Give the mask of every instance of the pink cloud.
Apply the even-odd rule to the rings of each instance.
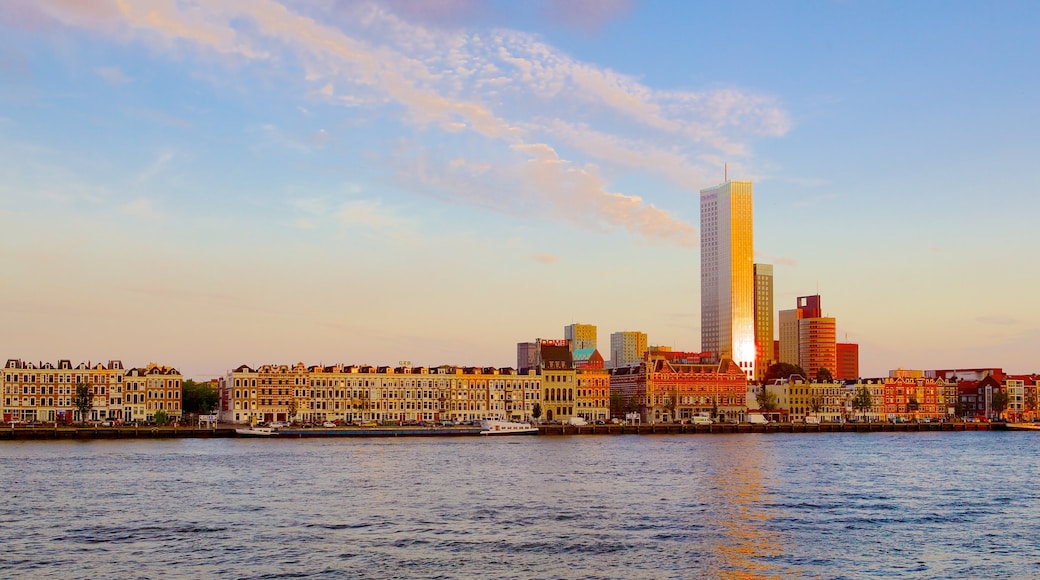
[[[631,0],[556,0],[546,2],[544,9],[545,14],[553,20],[555,24],[589,33],[595,33],[602,29],[606,23],[624,15],[631,9],[632,4]]]

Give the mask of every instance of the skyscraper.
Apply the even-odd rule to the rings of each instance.
[[[700,191],[701,225],[701,350],[711,352],[718,358],[731,358],[752,379],[755,375],[755,323],[753,246],[752,185],[751,181],[729,181]]]
[[[774,328],[773,289],[773,266],[769,264],[754,264],[755,284],[754,302],[755,308],[755,344],[756,348],[755,379],[761,381],[769,365],[775,361],[773,356]]]

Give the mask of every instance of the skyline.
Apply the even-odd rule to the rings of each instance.
[[[568,323],[594,324],[602,346],[614,331],[645,331],[650,344],[700,350],[699,190],[730,179],[754,182],[755,262],[774,265],[775,311],[793,308],[797,296],[820,294],[842,341],[859,343],[861,376],[883,376],[895,368],[1001,367],[1012,373],[1035,372],[1040,333],[1039,274],[1031,265],[1036,243],[1037,119],[1032,106],[1040,8],[1026,2],[997,5],[813,2],[789,6],[747,1],[718,6],[612,1],[514,3],[472,0],[420,3],[226,1],[212,3],[14,0],[0,15],[0,321],[5,358],[170,364],[190,378],[213,378],[240,364],[328,364],[513,366],[518,342],[561,337]]]

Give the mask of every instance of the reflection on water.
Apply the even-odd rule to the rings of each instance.
[[[921,578],[1040,577],[1033,532],[1040,500],[1036,433],[776,434],[410,439],[107,441],[75,442],[16,442],[0,444],[0,513],[5,535],[0,577],[177,577],[560,578]]]

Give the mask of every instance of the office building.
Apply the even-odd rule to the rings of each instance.
[[[755,284],[754,304],[755,318],[755,344],[756,348],[755,379],[759,381],[763,379],[769,365],[776,361],[773,356],[774,329],[773,298],[773,266],[769,264],[754,264]]]
[[[610,336],[611,351],[610,356],[610,368],[617,368],[639,364],[643,359],[648,349],[648,338],[646,333],[634,331],[613,332]]]
[[[751,378],[755,376],[755,333],[753,215],[752,183],[748,181],[728,181],[721,185],[701,190],[700,195],[701,225],[701,350],[712,352],[718,360],[731,359]]]
[[[595,325],[583,324],[572,324],[564,327],[564,337],[569,342],[569,346],[572,353],[578,350],[593,349],[597,349],[597,328]]]

